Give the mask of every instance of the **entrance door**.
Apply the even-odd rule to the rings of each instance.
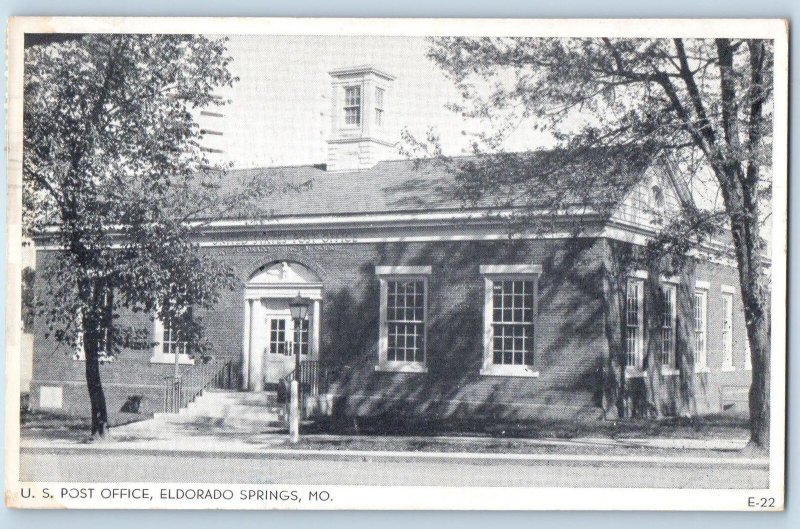
[[[264,325],[266,346],[264,351],[265,361],[265,383],[270,384],[278,383],[281,379],[295,369],[295,355],[299,353],[302,361],[310,358],[310,321],[307,319],[300,322],[300,326],[296,329],[289,310],[288,300],[264,300],[265,318]]]

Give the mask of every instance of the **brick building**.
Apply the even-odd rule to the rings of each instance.
[[[215,366],[230,360],[240,378],[237,390],[270,392],[294,369],[296,353],[305,362],[316,362],[328,374],[325,392],[335,411],[354,415],[397,414],[518,418],[600,419],[621,406],[630,413],[637,390],[655,379],[666,413],[681,413],[682,387],[693,386],[692,412],[711,413],[745,407],[750,375],[743,311],[735,265],[699,251],[691,272],[677,277],[651,277],[644,269],[631,272],[620,287],[607,276],[621,247],[644,244],[649,232],[647,208],[670,208],[688,197],[663,161],[639,168],[643,175],[610,215],[565,214],[550,233],[510,233],[508,224],[479,207],[467,208],[455,198],[453,176],[427,161],[389,160],[394,143],[381,129],[389,106],[392,76],[369,66],[332,71],[332,121],[328,164],[233,171],[229,176],[230,186],[255,176],[297,184],[312,182],[309,189],[278,197],[264,207],[264,219],[215,219],[198,239],[203,250],[229,264],[241,282],[234,292],[225,292],[215,309],[198,313],[210,342]],[[112,422],[146,417],[162,408],[165,384],[178,364],[185,375],[202,365],[176,330],[144,315],[121,314],[121,321],[151,332],[153,346],[122,351],[100,367]],[[32,406],[88,415],[89,405],[80,350],[55,343],[38,320],[35,324]],[[299,293],[309,300],[309,317],[295,330],[288,302]],[[660,295],[661,328],[647,328],[650,292]],[[58,250],[38,241],[37,266],[45,266]],[[658,362],[648,359],[647,342],[657,332]],[[624,386],[624,397],[610,403],[608,385]],[[578,238],[568,228],[578,221],[584,226]]]

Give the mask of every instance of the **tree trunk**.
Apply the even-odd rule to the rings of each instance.
[[[766,74],[763,42],[753,41],[748,43],[750,51],[750,88],[745,98],[748,102],[748,112],[746,140],[743,145],[740,139],[739,103],[734,63],[735,50],[729,39],[717,39],[720,76],[722,121],[725,142],[711,157],[711,164],[718,180],[730,221],[737,263],[748,338],[752,360],[752,380],[749,396],[751,438],[750,445],[764,450],[769,446],[770,406],[769,400],[770,390],[770,325],[767,290],[763,285],[762,252],[764,248],[760,235],[759,188],[761,162],[757,154],[761,145],[764,106],[767,101],[767,90],[762,90]]]
[[[626,403],[625,368],[624,316],[625,312],[625,281],[614,261],[614,249],[610,247],[603,270],[603,281],[605,322],[604,323],[606,339],[608,346],[608,355],[601,367],[603,374],[602,378],[603,390],[602,406],[604,418],[610,420],[626,417],[629,413]]]
[[[745,179],[739,161],[734,161],[727,164],[719,164],[715,169],[729,216],[745,317],[746,330],[751,353],[752,377],[749,399],[751,446],[765,450],[769,445],[770,411],[770,332],[769,293],[763,284],[762,241],[760,235],[757,168],[751,167],[752,174]]]
[[[108,429],[107,409],[106,402],[100,376],[99,361],[96,344],[93,346],[87,344],[85,348],[85,372],[90,401],[91,411],[91,435],[94,437],[105,437]],[[89,349],[93,349],[92,353]]]
[[[692,258],[686,260],[680,272],[680,281],[676,290],[676,304],[677,308],[675,353],[676,357],[676,365],[679,371],[679,377],[677,386],[678,396],[676,400],[676,414],[685,417],[695,416],[697,412],[695,393],[695,371],[696,357],[694,327],[695,264]]]
[[[748,325],[748,330],[752,359],[752,381],[749,393],[750,423],[751,438],[750,443],[756,447],[765,449],[769,448],[770,432],[770,404],[769,400],[770,392],[769,368],[770,354],[768,323],[763,321]]]
[[[108,429],[107,409],[105,396],[101,381],[99,354],[98,348],[100,335],[101,319],[98,314],[103,298],[103,290],[99,281],[94,281],[91,287],[82,291],[89,290],[88,295],[81,296],[87,298],[84,302],[84,313],[82,318],[83,344],[85,363],[85,373],[90,402],[91,414],[91,436],[102,438],[106,436]]]
[[[732,222],[732,231],[738,266],[740,286],[744,309],[747,334],[751,352],[752,380],[749,392],[750,427],[750,444],[758,448],[766,449],[769,445],[770,433],[770,316],[768,308],[768,297],[762,284],[762,265],[761,246],[757,228],[749,225],[753,217],[735,218]]]
[[[664,414],[664,399],[663,376],[661,370],[663,307],[660,290],[662,269],[660,264],[656,259],[648,263],[648,277],[645,283],[644,307],[645,337],[644,365],[646,385],[642,411],[644,415],[659,418]]]

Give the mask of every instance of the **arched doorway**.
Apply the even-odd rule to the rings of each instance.
[[[252,275],[245,288],[245,324],[242,363],[243,390],[261,391],[274,385],[295,368],[295,354],[300,354],[302,360],[317,360],[319,352],[320,310],[322,283],[316,273],[300,263],[284,261],[263,266]],[[295,324],[290,315],[289,300],[299,294],[312,300],[307,321],[295,333]]]

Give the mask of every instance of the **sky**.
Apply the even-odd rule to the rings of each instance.
[[[228,51],[233,60],[231,66],[232,74],[239,78],[232,88],[223,90],[218,94],[231,102],[221,109],[222,118],[199,118],[202,127],[222,132],[222,137],[208,136],[204,143],[222,150],[221,161],[231,163],[234,168],[321,164],[326,162],[327,146],[331,124],[331,70],[351,66],[371,65],[396,77],[387,94],[386,121],[388,136],[402,145],[401,131],[406,128],[415,138],[424,139],[428,129],[433,128],[439,136],[444,153],[450,155],[469,153],[472,131],[487,130],[487,123],[467,120],[445,106],[449,103],[463,103],[455,84],[425,55],[430,43],[423,37],[392,36],[228,35]],[[530,127],[531,122],[524,122],[506,139],[503,148],[511,152],[553,147],[553,140]],[[694,197],[702,206],[713,210],[719,207],[719,194],[713,179],[705,177],[705,183],[692,183]],[[764,229],[768,239],[770,229]]]
[[[387,95],[387,126],[398,142],[402,128],[407,128],[415,137],[424,138],[427,130],[432,126],[440,136],[445,154],[459,154],[469,147],[470,137],[462,133],[476,130],[483,125],[475,122],[465,122],[461,116],[446,108],[446,104],[460,101],[459,92],[431,60],[426,58],[427,40],[417,37],[330,36],[253,36],[230,36],[228,50],[233,59],[231,72],[240,79],[233,88],[219,93],[231,103],[222,109],[223,118],[203,118],[202,126],[223,132],[222,138],[209,140],[224,151],[223,158],[239,168],[325,163],[330,125],[331,79],[327,72],[336,68],[361,65],[370,65],[396,76]],[[518,150],[546,146],[547,141],[523,126],[507,143],[507,149]]]

